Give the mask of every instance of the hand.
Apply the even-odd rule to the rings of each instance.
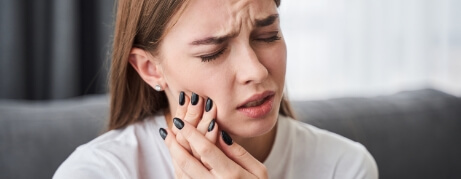
[[[175,125],[180,126],[181,130],[177,127],[173,127],[173,129],[167,131],[171,134],[165,138],[168,147],[172,156],[175,169],[175,174],[177,178],[202,178],[208,176],[208,178],[213,177],[248,177],[267,178],[267,173],[264,165],[258,161],[243,148],[237,144],[233,144],[231,138],[224,132],[222,132],[222,137],[218,142],[221,147],[221,150],[215,145],[218,133],[218,126],[213,120],[216,115],[216,107],[214,107],[211,100],[207,99],[205,112],[203,112],[203,99],[193,95],[191,96],[193,105],[187,105],[190,99],[186,97],[182,106],[178,108],[175,116],[180,118],[174,120]],[[185,122],[181,120],[181,116],[184,116]],[[208,125],[213,123],[215,125]]]
[[[183,135],[190,145],[191,148],[196,151],[199,157],[198,159],[192,155],[183,147],[178,143],[173,132],[169,129],[165,140],[173,159],[173,161],[177,166],[187,177],[196,178],[268,178],[265,166],[257,160],[242,147],[236,143],[235,144],[226,132],[222,131],[218,143],[221,147],[221,151],[214,143],[211,142],[194,127],[190,124],[179,119],[175,119],[175,126],[179,129],[179,134]],[[216,125],[214,130],[218,131]]]
[[[211,142],[216,143],[217,136],[218,130],[209,130],[214,128],[215,124],[216,112],[216,108],[213,103],[212,99],[205,99],[201,97],[194,93],[192,93],[191,97],[186,96],[182,91],[179,96],[179,105],[174,116],[177,118],[183,119],[193,126],[197,128],[197,130]],[[176,137],[176,139],[181,146],[185,148],[188,152],[192,154],[197,158],[199,157],[196,151],[190,148],[188,141],[179,133],[177,128],[173,127],[172,130]],[[172,162],[175,168],[175,172],[176,178],[185,178],[184,175],[175,162]]]

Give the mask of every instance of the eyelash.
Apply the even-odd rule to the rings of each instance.
[[[202,62],[208,62],[212,61],[216,59],[224,53],[224,51],[228,48],[224,48],[220,50],[219,51],[214,53],[201,56],[200,57]],[[281,37],[277,35],[275,35],[273,36],[268,38],[254,39],[256,40],[268,43],[276,41],[281,39]]]
[[[226,49],[227,48],[224,48],[220,50],[219,51],[214,53],[201,56],[200,57],[203,63],[204,62],[209,62],[216,59],[217,58],[221,55],[223,54]]]
[[[275,35],[273,36],[268,38],[256,39],[257,40],[262,41],[268,43],[276,41],[281,39],[281,37],[277,35]]]

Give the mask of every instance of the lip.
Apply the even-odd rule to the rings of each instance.
[[[272,111],[273,104],[275,93],[274,91],[265,91],[265,92],[258,94],[256,94],[252,96],[240,104],[237,108],[238,111],[251,118],[260,118],[265,116],[271,111]],[[242,107],[246,104],[254,101],[261,100],[264,99],[266,100],[261,104],[257,106],[249,107]]]

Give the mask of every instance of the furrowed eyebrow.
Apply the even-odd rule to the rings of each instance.
[[[221,44],[229,39],[234,37],[237,36],[237,33],[233,33],[224,36],[218,37],[209,37],[191,42],[191,45],[212,45]]]
[[[258,27],[263,27],[268,26],[272,24],[278,19],[279,15],[277,14],[273,14],[263,19],[256,19],[255,22],[255,26]]]
[[[234,33],[230,34],[222,36],[209,37],[202,39],[196,40],[190,43],[192,45],[214,45],[221,44],[229,39],[234,37],[238,35],[238,33]],[[255,22],[255,26],[258,27],[263,27],[271,25],[279,18],[279,14],[272,14],[265,18],[261,19],[256,19]]]

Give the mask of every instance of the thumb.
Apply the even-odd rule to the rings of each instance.
[[[248,151],[238,144],[233,141],[231,137],[227,132],[223,131],[221,131],[221,136],[219,140],[219,144],[221,148],[221,149],[226,155],[227,156],[246,170],[259,178],[268,178],[267,171],[266,167],[249,153]]]

